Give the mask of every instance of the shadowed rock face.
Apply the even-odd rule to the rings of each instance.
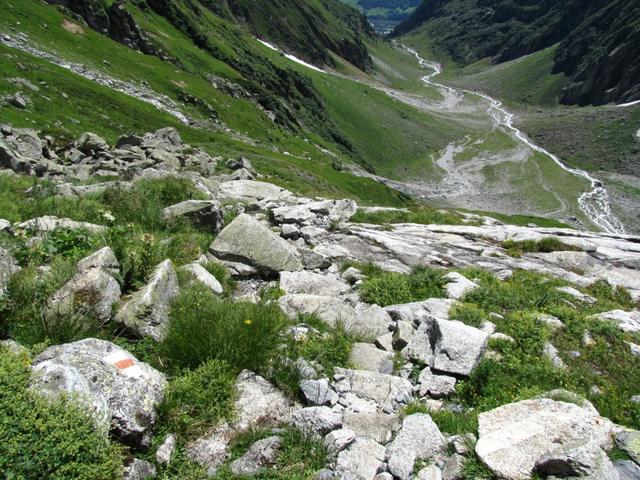
[[[587,2],[577,0],[532,2],[524,0],[477,0],[470,2],[456,2],[452,0],[425,0],[412,16],[395,29],[394,35],[404,34],[424,25],[434,43],[453,57],[456,62],[466,65],[486,57],[492,57],[496,64],[538,51],[560,42],[554,63],[554,73],[566,73],[570,80],[561,96],[561,103],[583,105],[592,104],[597,105],[612,102],[623,103],[640,99],[640,57],[637,52],[640,36],[637,21],[640,16],[640,4],[623,0],[598,0]]]

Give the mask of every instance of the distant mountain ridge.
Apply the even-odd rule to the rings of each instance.
[[[560,43],[554,61],[554,73],[564,73],[571,79],[559,98],[562,103],[579,105],[629,102],[640,99],[640,2],[628,0],[567,0],[560,2],[549,0],[534,2],[527,0],[424,0],[411,17],[397,27],[393,35],[398,36],[423,28],[435,46],[449,54],[458,64],[467,65],[490,56],[495,64],[532,53],[555,44]]]
[[[362,11],[380,34],[387,34],[391,32],[395,26],[408,18],[413,11],[421,2],[421,0],[341,0],[345,3],[357,7]]]

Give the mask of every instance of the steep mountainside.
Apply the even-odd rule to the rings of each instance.
[[[207,11],[227,20],[231,20],[246,26],[256,35],[274,42],[306,60],[316,64],[335,65],[331,53],[335,53],[362,69],[369,68],[371,62],[363,40],[371,36],[373,32],[366,19],[355,10],[336,0],[289,1],[281,0],[265,2],[256,2],[249,0],[145,0],[106,2],[99,0],[46,0],[52,4],[63,5],[83,17],[93,29],[103,32],[108,32],[113,39],[120,42],[129,38],[128,44],[147,53],[153,53],[154,49],[145,42],[127,10],[128,3],[142,9],[150,8],[165,17],[180,29],[193,30],[194,24],[207,17]]]
[[[626,0],[597,0],[589,2],[574,0],[559,2],[548,0],[533,2],[526,0],[425,0],[410,18],[396,28],[394,35],[402,35],[418,28],[424,29],[436,48],[444,50],[459,64],[466,65],[490,56],[496,64],[538,51],[560,42],[554,61],[553,73],[565,73],[571,78],[561,95],[561,102],[569,104],[601,104],[611,102],[623,103],[640,99],[640,4]]]

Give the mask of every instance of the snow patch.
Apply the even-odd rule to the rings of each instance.
[[[263,40],[256,38],[256,40],[268,48],[274,51],[281,53],[288,59],[292,61],[315,71],[322,73],[327,73],[321,69],[290,54],[284,52],[275,46]]]
[[[640,104],[640,100],[635,100],[637,101],[634,101],[622,104],[617,105],[618,108],[622,108],[634,106]]]

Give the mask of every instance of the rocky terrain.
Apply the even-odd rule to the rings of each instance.
[[[113,146],[91,132],[64,146],[33,131],[2,125],[0,141],[0,177],[6,186],[30,176],[42,179],[23,194],[26,202],[65,202],[78,206],[78,217],[48,215],[0,221],[0,285],[3,340],[0,355],[26,364],[30,394],[56,400],[70,394],[78,408],[92,419],[96,434],[126,447],[129,452],[107,478],[295,478],[377,480],[497,478],[511,480],[535,478],[640,479],[640,402],[637,378],[640,349],[640,237],[507,225],[488,217],[461,213],[460,225],[355,223],[353,217],[395,213],[394,208],[360,207],[353,201],[302,197],[262,179],[247,159],[214,158],[183,143],[176,129],[168,128],[141,136],[125,135]],[[273,341],[275,354],[250,370],[239,360],[227,387],[209,385],[208,395],[229,392],[230,415],[219,419],[213,415],[181,432],[171,414],[179,387],[202,363],[180,371],[170,367],[191,355],[187,347],[170,360],[158,352],[185,334],[184,295],[193,290],[197,303],[185,305],[203,323],[188,341],[196,352],[207,335],[232,344],[231,353],[210,350],[207,359],[228,359],[251,338],[208,324],[208,308],[225,305],[225,323],[238,321],[241,329],[275,324],[282,315],[284,328],[272,337],[256,338],[257,345]],[[100,211],[101,223],[86,222],[79,213],[82,202],[134,191],[146,182],[166,182],[178,179],[194,187],[191,196],[158,211],[171,241],[176,221],[185,222],[214,239],[204,251],[194,251],[191,257],[160,258],[136,284],[126,280],[131,259],[117,247],[118,221],[110,211]],[[62,232],[81,232],[97,241],[76,252],[71,269],[37,308],[50,333],[40,342],[29,342],[19,323],[19,279],[32,278],[45,283],[65,250],[61,247],[36,261],[33,254]],[[320,464],[302,472],[295,469],[310,459],[290,457],[292,430],[321,450]],[[69,319],[98,328],[94,337],[82,332],[66,342],[52,341]],[[330,365],[323,363],[338,335],[347,340],[346,357]],[[301,354],[305,345],[322,340],[320,352]],[[21,472],[19,460],[2,463],[6,472]],[[270,312],[266,320],[258,320],[260,309]]]

